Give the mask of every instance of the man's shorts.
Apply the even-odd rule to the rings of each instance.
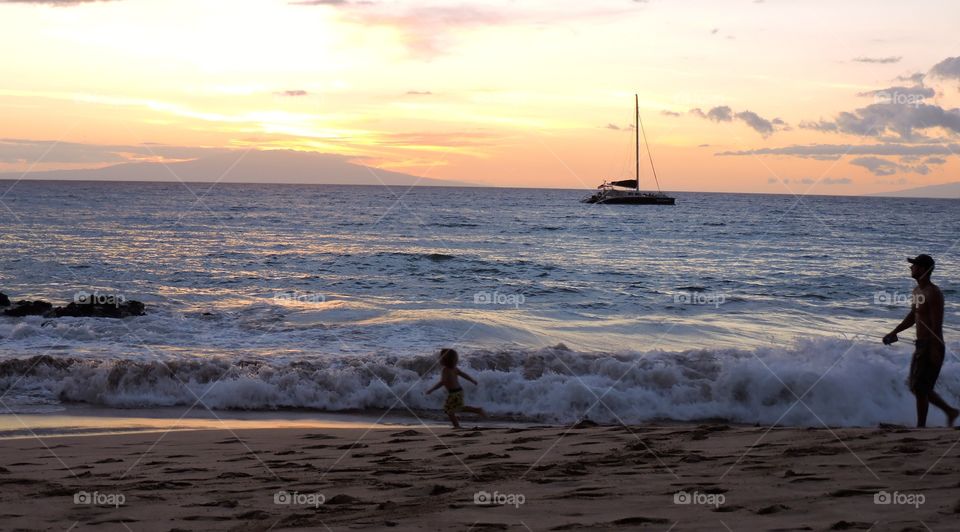
[[[462,409],[464,405],[464,395],[462,389],[449,392],[444,405],[444,411],[447,413],[454,413]]]
[[[944,359],[944,349],[935,342],[917,342],[911,363],[908,383],[911,391],[915,394],[927,394],[933,391],[935,383],[938,378]]]

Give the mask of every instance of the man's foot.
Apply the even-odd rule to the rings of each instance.
[[[947,427],[952,428],[957,418],[960,414],[960,410],[953,409],[947,413]]]

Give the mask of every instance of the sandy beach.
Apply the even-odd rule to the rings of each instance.
[[[896,426],[856,429],[810,429],[674,424],[669,425],[451,429],[445,427],[215,430],[11,439],[0,441],[3,529],[8,530],[382,530],[607,530],[945,530],[955,525],[960,509],[957,456],[960,432],[948,429],[914,430]]]

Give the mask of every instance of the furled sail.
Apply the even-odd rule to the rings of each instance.
[[[629,188],[637,188],[637,179],[630,179],[626,180],[612,181],[610,184],[614,186]]]

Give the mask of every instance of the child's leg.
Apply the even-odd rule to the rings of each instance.
[[[447,412],[447,413],[450,420],[454,428],[460,428],[460,426],[458,418],[455,413],[456,412],[450,411]]]

